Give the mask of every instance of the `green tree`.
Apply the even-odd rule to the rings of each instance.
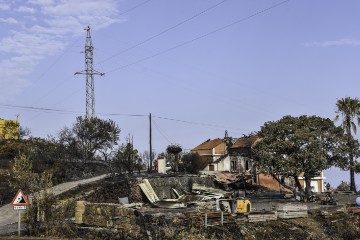
[[[19,122],[16,120],[3,120],[4,122],[3,126],[1,126],[0,131],[0,140],[15,140],[19,139]]]
[[[336,113],[335,121],[339,120],[341,115],[342,119],[341,126],[345,130],[347,137],[347,143],[349,149],[354,149],[352,137],[352,131],[355,135],[357,129],[356,125],[360,125],[360,100],[357,98],[344,97],[346,98],[339,99],[336,103],[337,110]],[[351,150],[349,154],[349,159],[347,167],[344,169],[349,169],[350,173],[350,191],[356,191],[355,176],[355,168],[356,162],[354,154]]]
[[[350,184],[348,182],[342,181],[341,182],[337,187],[336,190],[341,191],[349,191],[350,189]]]
[[[344,136],[341,127],[336,127],[330,119],[325,119],[315,116],[302,116],[298,117],[286,116],[279,120],[266,122],[261,128],[259,135],[262,139],[254,145],[252,149],[255,155],[261,170],[270,174],[281,184],[285,187],[293,191],[296,196],[296,189],[286,185],[283,180],[287,177],[292,177],[295,181],[296,186],[300,191],[300,196],[310,196],[311,190],[311,179],[318,176],[322,170],[326,169],[342,159],[341,151],[337,151],[338,147],[344,144]],[[298,179],[300,174],[304,174],[306,189],[305,193]]]
[[[360,173],[360,163],[356,164],[354,169],[356,173]]]
[[[115,169],[121,172],[124,170],[128,172],[129,173],[133,173],[135,169],[139,171],[141,170],[143,165],[141,157],[139,155],[138,150],[134,148],[133,144],[129,141],[125,144],[122,144],[117,150],[114,157],[113,161],[115,166]]]
[[[167,149],[166,147],[166,151],[169,155],[170,154],[174,156],[174,160],[175,172],[178,172],[179,168],[179,155],[182,151],[182,147],[178,144],[170,144],[172,145],[168,145]]]
[[[200,155],[197,153],[190,152],[185,154],[182,157],[182,161],[184,165],[185,171],[189,173],[197,174],[200,170],[202,170],[202,163]]]
[[[62,147],[63,159],[69,161],[77,160],[82,158],[82,156],[81,152],[78,147],[78,143],[76,138],[71,128],[67,127],[65,127],[59,132],[58,136],[58,140],[61,147]]]
[[[65,129],[60,133],[64,136],[63,140],[66,140],[72,150],[80,152],[83,160],[85,161],[94,159],[95,153],[98,151],[106,151],[106,149],[111,149],[115,145],[116,145],[119,138],[120,129],[114,121],[110,120],[103,120],[96,117],[92,118],[87,118],[79,116],[71,129]]]
[[[34,190],[30,188],[32,188],[32,184],[35,180],[35,176],[33,172],[33,168],[32,163],[29,157],[22,153],[18,156],[14,158],[14,162],[12,170],[12,176],[11,187],[15,189],[21,188],[24,191],[29,191]]]

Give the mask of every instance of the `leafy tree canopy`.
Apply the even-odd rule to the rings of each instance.
[[[176,144],[171,144],[170,146],[169,144],[166,150],[167,153],[177,155],[175,154],[179,154],[182,150],[182,147],[180,145]]]
[[[91,118],[87,118],[79,116],[71,129],[65,129],[59,134],[64,137],[63,139],[72,149],[78,149],[81,153],[83,160],[90,160],[94,158],[96,152],[111,148],[116,145],[119,138],[120,130],[118,126],[114,121],[110,120],[103,120],[96,117]],[[77,146],[74,148],[74,144]]]
[[[266,122],[259,133],[262,140],[253,146],[253,150],[256,155],[260,168],[264,171],[269,173],[283,185],[282,179],[287,176],[293,177],[299,190],[303,193],[303,189],[298,180],[298,176],[303,172],[306,184],[306,195],[309,196],[311,188],[310,185],[311,178],[318,176],[322,170],[326,169],[343,159],[342,151],[338,151],[339,147],[344,145],[344,136],[343,131],[340,127],[336,127],[331,120],[315,116],[302,116],[298,117],[286,116],[277,121]]]
[[[19,122],[16,120],[4,120],[0,119],[0,140],[10,140],[19,139]]]
[[[182,157],[182,161],[184,165],[185,171],[189,173],[197,174],[203,167],[203,162],[201,159],[200,155],[198,153],[188,152],[190,153],[185,153]]]
[[[133,144],[130,141],[125,144],[120,145],[115,154],[113,161],[115,166],[115,170],[121,172],[124,170],[130,173],[132,173],[135,169],[139,171],[140,172],[144,166],[143,162],[139,154],[138,150],[134,148]]]

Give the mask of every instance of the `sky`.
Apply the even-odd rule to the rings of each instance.
[[[115,120],[121,129],[120,143],[125,142],[130,133],[133,137],[135,147],[141,152],[149,149],[149,114],[152,113],[153,150],[158,153],[165,151],[167,144],[176,143],[188,151],[208,139],[223,138],[226,129],[235,138],[257,131],[265,122],[277,120],[285,116],[315,115],[332,119],[336,116],[336,100],[347,96],[359,98],[360,54],[360,34],[358,30],[360,2],[355,0],[342,1],[322,0],[161,0],[0,0],[0,119],[19,119],[21,125],[30,129],[32,136],[45,138],[49,135],[56,136],[61,129],[74,123],[76,116],[85,115],[85,76],[73,74],[85,69],[84,50],[86,33],[85,28],[90,25],[94,51],[94,68],[105,75],[95,77],[95,112],[99,118]],[[329,181],[334,185],[349,178],[347,172],[331,169],[326,172]],[[360,185],[360,177],[358,173],[356,182]]]

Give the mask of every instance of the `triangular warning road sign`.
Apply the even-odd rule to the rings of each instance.
[[[29,202],[27,198],[21,189],[19,189],[17,193],[11,203],[12,206],[28,206],[29,204]]]

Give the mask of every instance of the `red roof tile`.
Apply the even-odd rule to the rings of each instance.
[[[260,139],[260,137],[256,135],[248,137],[244,137],[240,138],[230,147],[233,148],[250,148],[256,141]]]
[[[219,138],[211,140],[210,139],[199,145],[193,149],[192,149],[193,151],[200,150],[209,150],[214,148],[222,143],[224,143],[224,140]]]

